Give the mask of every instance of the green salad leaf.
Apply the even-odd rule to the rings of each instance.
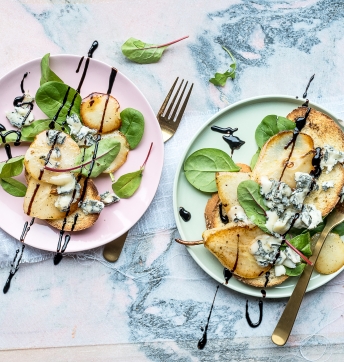
[[[236,65],[236,61],[232,54],[231,53],[226,47],[222,46],[223,49],[228,53],[234,63],[230,64],[229,69],[227,70],[223,73],[215,73],[214,77],[210,79],[208,81],[217,86],[221,86],[223,87],[225,85],[228,78],[235,79]]]
[[[46,53],[48,54],[44,55],[41,61],[41,74],[40,85],[42,85],[45,83],[52,81],[63,83],[63,81],[51,70],[50,65],[50,53]]]
[[[101,139],[98,143],[97,159],[95,161],[90,177],[94,178],[98,177],[101,173],[107,169],[114,160],[118,154],[121,146],[119,142],[114,139],[108,138],[106,139]],[[84,153],[82,153],[77,157],[75,165],[80,165],[91,161],[95,150],[95,145],[91,145]],[[87,178],[91,165],[91,163],[82,167],[81,173]],[[80,173],[80,168],[75,171]]]
[[[132,108],[125,108],[120,114],[122,122],[120,129],[120,132],[124,134],[129,144],[130,149],[135,149],[141,140],[144,132],[144,128],[145,124],[144,122],[144,118],[141,112]]]
[[[266,212],[268,209],[260,192],[260,185],[252,180],[242,181],[238,186],[237,191],[237,197],[240,204],[248,218],[263,231],[270,234],[270,231],[265,227],[266,221]]]
[[[40,133],[45,130],[50,130],[49,125],[52,121],[48,119],[44,120],[37,120],[28,126],[23,127],[21,133],[22,131],[22,140],[24,141],[33,142],[35,137],[36,136]],[[59,124],[55,124],[55,129],[58,130],[62,130],[61,126]],[[64,126],[65,130],[63,131],[68,133],[68,127]]]
[[[234,162],[229,155],[221,150],[213,148],[204,148],[195,152],[188,157],[184,163],[184,172],[189,183],[197,189],[204,192],[216,192],[217,190],[215,179],[215,173],[218,172],[225,171],[238,172],[240,169]]]
[[[143,171],[143,169],[134,172],[128,173],[120,177],[117,181],[112,184],[112,188],[116,195],[120,197],[121,198],[128,198],[132,196],[137,190],[139,187],[141,183]]]
[[[60,124],[65,121],[67,114],[72,102],[76,93],[76,97],[74,101],[73,106],[71,110],[71,114],[76,113],[74,114],[80,115],[80,107],[82,99],[80,95],[75,89],[71,88],[66,84],[54,81],[52,81],[43,84],[37,91],[35,100],[39,108],[51,119],[55,116],[62,105],[63,106],[58,116],[56,122]],[[63,101],[67,93],[68,90],[67,102],[63,105]]]
[[[302,234],[296,236],[290,240],[289,241],[290,243],[304,255],[308,258],[312,255],[310,240],[311,237],[309,232]]]
[[[22,156],[13,157],[5,162],[1,162],[0,165],[0,179],[13,177],[19,175],[23,170],[24,158],[23,154]]]
[[[267,115],[258,126],[255,133],[255,140],[260,150],[264,145],[271,137],[280,132],[286,130],[293,130],[295,127],[295,123],[283,117],[275,115]]]
[[[138,39],[130,37],[122,46],[121,49],[123,54],[130,60],[137,63],[142,64],[146,64],[158,62],[162,56],[164,51],[167,47],[188,37],[188,36],[176,40],[165,44],[158,45],[146,43]]]
[[[13,196],[18,197],[24,197],[26,193],[27,188],[25,185],[18,181],[12,178],[2,178],[4,179],[0,179],[0,184],[5,191]]]
[[[302,274],[306,265],[306,263],[300,263],[294,268],[285,267],[286,271],[286,275],[291,276],[298,276]]]

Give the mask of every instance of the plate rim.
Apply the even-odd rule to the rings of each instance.
[[[161,166],[158,171],[157,184],[151,199],[143,209],[140,217],[129,227],[124,227],[123,232],[114,239],[113,237],[106,238],[100,242],[94,244],[90,247],[88,247],[83,243],[80,248],[79,245],[75,248],[70,248],[64,253],[66,254],[90,250],[105,245],[123,235],[135,225],[136,225],[145,213],[151,204],[156,194],[161,180],[164,162],[164,152],[165,154],[163,138],[161,132],[159,133],[159,143],[161,146],[161,152],[158,153],[159,163]],[[140,95],[146,103],[157,124],[159,124],[153,109],[145,96],[132,80],[117,68],[115,67],[121,75]],[[15,73],[22,67],[29,66],[37,62],[40,63],[42,58],[37,56],[36,58],[32,59],[13,68],[4,74],[0,79],[0,83],[4,81],[7,77],[11,77]],[[58,61],[56,58],[67,58],[80,59],[83,55],[71,54],[50,54],[50,58],[54,58]],[[53,252],[55,250],[47,248],[34,246],[29,243],[24,243],[27,245],[38,250]],[[109,68],[113,68],[109,64],[101,60],[95,58],[91,58],[92,62],[100,63],[100,64]],[[18,237],[13,235],[7,231],[0,225],[0,228],[9,235],[15,239],[19,241]],[[83,244],[86,247],[82,247]]]
[[[192,145],[201,133],[217,118],[228,111],[246,104],[255,103],[260,103],[266,101],[292,101],[300,106],[306,101],[302,98],[298,98],[288,95],[269,94],[271,95],[267,95],[257,96],[248,98],[235,102],[220,110],[210,117],[197,131],[188,143],[177,166],[173,186],[173,211],[178,231],[182,238],[185,238],[177,209],[177,192],[178,180],[182,171],[184,161]],[[199,266],[200,268],[215,280],[228,288],[245,295],[261,297],[260,287],[255,290],[249,289],[247,294],[242,288],[245,284],[241,282],[240,287],[231,284],[231,280],[226,284],[224,284],[224,280],[217,277],[212,270],[208,269],[195,254],[190,246],[185,247],[193,259]],[[328,275],[324,275],[326,281],[307,287],[306,292],[308,292],[323,286],[334,278],[344,270],[344,266],[334,273]],[[279,295],[270,296],[267,292],[266,298],[276,299],[281,298],[290,297],[294,289],[294,285],[289,288],[279,288],[280,292]],[[319,110],[328,115],[336,122],[343,131],[343,126],[339,124],[336,116],[325,108],[314,102],[309,101],[310,105],[314,108]]]

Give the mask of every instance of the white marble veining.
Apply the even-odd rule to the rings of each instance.
[[[343,336],[344,276],[340,275],[324,286],[306,295],[288,345],[283,348],[276,348],[269,339],[287,300],[265,300],[263,324],[255,330],[248,327],[244,314],[246,297],[223,287],[219,289],[208,332],[208,344],[202,352],[197,349],[197,340],[203,335],[199,328],[205,324],[217,284],[196,265],[183,246],[173,243],[176,235],[171,200],[173,177],[178,158],[199,126],[213,113],[229,104],[248,97],[267,94],[285,94],[301,96],[310,76],[317,74],[308,93],[309,97],[342,117],[344,112],[343,52],[344,46],[344,5],[342,1],[319,0],[293,1],[284,0],[200,1],[109,1],[17,0],[2,6],[0,76],[18,65],[47,53],[68,53],[84,55],[95,38],[101,43],[95,57],[117,67],[141,88],[156,113],[176,75],[196,83],[182,127],[166,146],[165,165],[161,183],[169,189],[167,193],[160,188],[148,212],[133,229],[119,261],[112,266],[101,259],[101,250],[92,251],[80,257],[66,258],[56,268],[51,261],[22,265],[7,295],[1,295],[0,323],[0,350],[59,347],[61,352],[71,356],[76,350],[70,349],[66,352],[63,347],[76,347],[96,345],[99,352],[92,360],[111,360],[104,357],[107,353],[118,351],[118,360],[163,361],[302,361],[314,359],[324,353],[320,360],[342,361],[344,353],[342,346]],[[159,63],[147,65],[134,64],[123,57],[119,46],[131,36],[150,42],[166,42],[185,35],[191,36],[168,49]],[[218,88],[207,82],[214,72],[227,70],[229,60],[220,45],[230,48],[238,62],[237,77],[223,88]],[[257,317],[258,299],[248,297],[252,318]],[[91,360],[80,352],[67,360]],[[8,267],[0,268],[0,280],[6,281]],[[0,353],[1,358],[16,358],[13,351]],[[32,352],[30,358],[37,361],[39,354]],[[61,355],[55,353],[54,360],[61,360]],[[170,153],[180,144],[178,153]],[[9,246],[8,261],[13,250]],[[314,334],[319,335],[308,340]]]

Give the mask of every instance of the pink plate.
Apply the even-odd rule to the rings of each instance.
[[[87,230],[73,233],[67,249],[68,252],[82,251],[103,245],[119,237],[134,225],[144,213],[152,201],[159,183],[163,164],[163,154],[164,148],[160,128],[154,113],[147,100],[134,84],[119,71],[111,93],[119,102],[122,110],[128,107],[138,109],[145,117],[145,129],[143,138],[138,147],[129,153],[127,161],[115,174],[116,180],[123,174],[138,170],[143,163],[149,149],[150,143],[153,142],[153,148],[146,166],[140,187],[133,197],[125,199],[104,209],[95,225]],[[0,80],[0,88],[1,94],[0,105],[1,123],[8,129],[13,128],[5,117],[5,111],[13,110],[13,101],[15,97],[21,95],[20,83],[25,72],[30,72],[24,83],[25,90],[29,90],[31,95],[34,95],[39,87],[40,77],[40,59],[36,59],[17,68],[9,73]],[[14,197],[8,194],[0,186],[0,227],[9,234],[18,239],[21,234],[24,222],[32,219],[23,213],[23,198]],[[81,91],[81,96],[84,97],[93,92],[107,92],[111,67],[92,58]],[[79,73],[75,73],[81,56],[71,55],[57,55],[51,57],[50,62],[51,67],[58,76],[73,88],[77,88],[83,69],[84,61]],[[26,238],[26,244],[49,251],[56,251],[59,231],[49,226],[44,220],[36,220]],[[96,185],[100,193],[111,189],[111,181],[108,175],[95,179]],[[11,146],[13,156],[24,155],[29,144],[23,144],[17,147]],[[35,104],[33,111],[36,120],[47,118]],[[0,150],[0,160],[4,162],[7,158],[3,146]],[[18,180],[25,181],[21,175]]]

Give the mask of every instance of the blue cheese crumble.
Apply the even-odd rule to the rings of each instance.
[[[228,215],[231,220],[236,223],[241,222],[243,222],[248,223],[249,221],[242,207],[238,205],[235,205],[234,207],[233,205],[229,211]]]
[[[250,248],[250,253],[255,257],[256,261],[261,267],[265,267],[275,262],[275,260],[280,248],[282,240],[269,235],[263,234],[265,235],[260,235],[255,238]]]
[[[331,172],[334,166],[339,162],[339,163],[343,163],[344,161],[344,152],[342,152],[329,145],[325,145],[323,149],[322,150],[322,158],[320,164],[320,166],[322,170],[326,169],[326,173],[327,173]]]
[[[103,202],[96,200],[86,199],[86,200],[80,203],[79,204],[80,209],[81,208],[85,215],[91,214],[94,213],[98,213],[98,214],[103,210],[104,206],[105,206]]]
[[[108,192],[110,191],[103,192],[105,193],[100,194],[100,198],[101,200],[104,204],[106,206],[110,205],[119,201],[121,199],[118,196],[113,193]]]
[[[63,145],[66,139],[66,134],[60,131],[54,130],[49,130],[46,132],[47,144],[51,147],[54,143],[57,144]]]
[[[19,107],[14,107],[14,111],[11,111],[5,112],[6,118],[8,119],[12,126],[16,127],[21,129],[23,126],[27,126],[31,124],[34,120],[35,119],[32,111],[30,111],[30,106],[26,104],[23,105]],[[29,95],[29,93],[25,93],[24,96],[23,103],[32,102],[34,101],[34,98]],[[29,115],[28,114],[27,116],[28,112],[30,112]]]
[[[324,192],[329,191],[327,190],[334,187],[334,182],[332,181],[327,181],[322,183],[322,187],[323,191],[326,191]]]
[[[94,136],[97,134],[97,130],[91,129],[87,127],[82,124],[79,118],[76,114],[74,114],[70,116],[67,116],[66,121],[70,128],[70,133],[73,138],[80,146],[84,146],[88,147],[91,146],[96,143],[96,140]]]

